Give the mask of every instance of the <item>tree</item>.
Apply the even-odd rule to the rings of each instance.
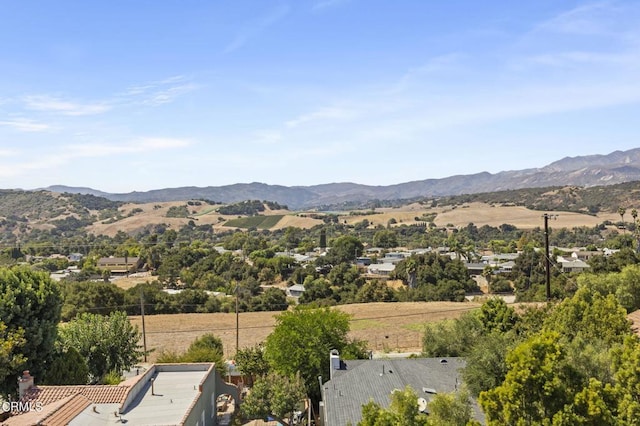
[[[565,362],[565,353],[562,347],[558,342],[559,334],[554,332],[544,332],[522,343],[507,355],[508,371],[504,381],[501,385],[490,390],[480,393],[479,401],[486,415],[488,425],[541,424],[563,409],[565,404],[570,403],[572,393],[569,389],[573,372]]]
[[[60,327],[60,339],[65,349],[72,348],[76,349],[81,355],[87,359],[91,382],[98,382],[110,371],[121,373],[130,368],[141,359],[143,353],[139,344],[140,334],[137,327],[132,325],[124,312],[112,312],[108,317],[96,314],[83,313],[67,324]]]
[[[472,420],[472,410],[468,393],[464,388],[460,391],[451,393],[442,393],[435,395],[428,405],[429,417],[428,422],[428,426],[467,426],[478,425],[480,424]]]
[[[293,415],[298,407],[302,407],[306,398],[305,387],[304,383],[299,373],[290,377],[273,373],[258,379],[243,402],[241,408],[243,416],[249,419],[264,419],[268,417],[274,418],[286,426],[293,424]]]
[[[621,217],[621,220],[623,228],[624,230],[624,216],[626,213],[626,209],[623,207],[619,207],[618,209],[618,213]]]
[[[494,332],[484,336],[479,337],[476,342],[470,349],[469,354],[465,357],[466,364],[462,372],[463,380],[471,393],[476,397],[483,391],[487,391],[498,386],[503,382],[508,370],[506,362],[506,356],[509,350],[514,343],[513,333],[503,334]]]
[[[57,284],[51,280],[48,273],[33,271],[25,266],[10,268],[0,268],[0,319],[5,323],[7,336],[18,336],[21,332],[25,339],[19,350],[25,360],[20,366],[16,366],[0,385],[0,391],[7,394],[14,393],[16,389],[15,381],[22,369],[28,369],[33,375],[44,378],[53,354],[60,314],[61,304],[60,290]]]
[[[44,382],[48,385],[83,385],[88,383],[89,379],[89,370],[86,359],[73,347],[64,348],[58,344],[48,373]]]
[[[207,333],[194,340],[190,345],[186,352],[178,353],[171,351],[165,351],[160,353],[156,361],[159,363],[186,363],[209,362],[214,363],[217,371],[223,376],[227,374],[227,370],[223,353],[223,344],[220,338],[210,333]]]
[[[8,331],[6,325],[2,322],[0,322],[0,380],[4,382],[7,378],[13,378],[15,371],[21,367],[25,361],[25,356],[19,351],[25,345],[24,332],[23,328],[16,331]]]
[[[315,401],[320,400],[320,392],[318,384],[318,376],[329,378],[329,354],[332,349],[340,351],[343,358],[364,358],[366,355],[363,342],[349,340],[347,336],[349,329],[349,315],[343,312],[329,308],[313,309],[298,307],[294,310],[284,312],[277,316],[275,328],[266,340],[265,349],[265,356],[274,371],[288,377],[300,372],[309,396]]]
[[[423,354],[428,357],[455,357],[467,355],[477,340],[484,333],[483,325],[475,313],[471,312],[463,315],[457,319],[426,324],[425,331],[423,337]]]
[[[362,406],[362,419],[357,426],[394,426],[398,425],[407,426],[461,426],[478,424],[471,420],[472,412],[468,393],[464,391],[453,393],[444,393],[436,395],[428,405],[428,415],[419,411],[417,393],[409,385],[403,390],[396,390],[391,395],[390,409],[384,409],[378,404],[372,401]]]
[[[354,263],[356,257],[362,255],[364,247],[361,241],[357,237],[350,235],[344,235],[334,240],[331,245],[331,247],[324,259],[329,263],[336,265],[340,263]]]
[[[257,377],[261,377],[267,374],[269,370],[269,365],[264,356],[264,348],[260,345],[244,348],[238,350],[235,356],[235,361],[237,369],[244,375],[247,376],[249,382],[249,386],[253,386],[254,381]]]
[[[373,244],[375,247],[388,248],[393,248],[398,246],[397,234],[394,230],[390,229],[383,229],[378,231],[374,235],[373,240]]]
[[[410,426],[429,426],[428,419],[426,414],[420,412],[418,408],[418,397],[415,391],[409,385],[403,390],[396,390],[391,395],[391,400],[389,409],[384,409],[378,404],[372,401],[364,405],[362,409],[362,419],[357,426],[393,426],[397,425]]]

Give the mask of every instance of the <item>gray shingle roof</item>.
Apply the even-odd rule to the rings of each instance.
[[[323,398],[328,426],[346,425],[350,423],[356,425],[361,419],[362,406],[372,400],[385,408],[389,407],[391,394],[395,389],[402,390],[409,384],[419,396],[429,401],[433,398],[433,390],[440,393],[453,392],[461,386],[460,370],[466,364],[462,358],[418,358],[416,359],[381,359],[344,361],[343,369],[333,371],[333,378],[323,385]],[[474,401],[475,418],[484,423],[484,417]]]

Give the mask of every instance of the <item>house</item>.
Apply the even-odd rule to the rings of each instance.
[[[561,256],[558,256],[556,259],[557,263],[560,265],[562,272],[582,272],[591,267],[584,261],[574,258],[567,259]]]
[[[116,385],[48,386],[36,386],[33,378],[26,370],[19,381],[20,404],[17,408],[23,408],[22,412],[16,412],[1,424],[8,426],[55,425],[112,425],[128,423],[135,425],[216,425],[218,414],[217,400],[220,395],[230,395],[235,401],[239,401],[239,392],[236,386],[226,383],[215,369],[214,363],[188,363],[184,364],[155,364],[143,373]]]
[[[300,284],[294,284],[286,289],[286,292],[287,296],[292,297],[298,298],[299,297],[305,292],[305,288],[304,285]]]
[[[83,256],[83,254],[79,253],[70,253],[67,257],[67,258],[69,261],[70,262],[78,262],[82,260]]]
[[[367,268],[367,273],[373,275],[389,276],[395,269],[396,265],[395,263],[377,263],[375,264],[370,264]]]
[[[356,424],[361,420],[362,406],[372,401],[385,408],[389,407],[392,393],[396,390],[402,390],[409,385],[426,404],[438,393],[457,391],[462,383],[460,371],[466,363],[460,358],[401,358],[342,361],[339,357],[339,353],[335,350],[330,353],[330,379],[321,386],[320,425],[325,426]],[[476,402],[472,401],[475,419],[484,424],[484,416]]]
[[[102,257],[97,262],[97,267],[101,269],[105,269],[109,271],[114,274],[125,274],[129,273],[136,272],[140,269],[142,261],[139,257]]]

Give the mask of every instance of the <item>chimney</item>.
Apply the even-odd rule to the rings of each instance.
[[[333,377],[334,371],[336,370],[340,370],[341,368],[341,364],[340,360],[339,351],[333,348],[330,352],[330,381]]]
[[[29,370],[24,370],[22,376],[18,380],[18,387],[19,397],[22,398],[28,389],[34,387],[34,377],[30,375]]]

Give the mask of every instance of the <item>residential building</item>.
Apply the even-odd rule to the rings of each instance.
[[[230,395],[235,401],[239,401],[239,391],[236,386],[226,383],[216,370],[213,363],[187,363],[185,364],[155,364],[143,373],[116,385],[50,386],[36,386],[33,378],[26,370],[19,381],[21,407],[32,408],[7,419],[2,424],[8,426],[55,425],[87,426],[118,425],[126,423],[134,425],[192,425],[196,426],[217,425],[217,397],[224,394]]]
[[[141,267],[142,260],[138,257],[102,257],[97,262],[97,268],[109,270],[113,274],[125,274],[130,273],[137,272]]]
[[[322,399],[320,406],[320,414],[321,426],[345,425],[350,424],[356,425],[362,418],[362,406],[372,401],[385,408],[389,408],[392,393],[397,390],[403,390],[409,385],[427,405],[437,393],[458,391],[462,383],[460,370],[464,367],[465,361],[460,358],[401,358],[358,360],[345,361],[340,359],[338,352],[334,350],[329,356],[331,368],[329,380],[321,385]],[[472,400],[474,418],[484,424],[484,416],[476,402]]]

